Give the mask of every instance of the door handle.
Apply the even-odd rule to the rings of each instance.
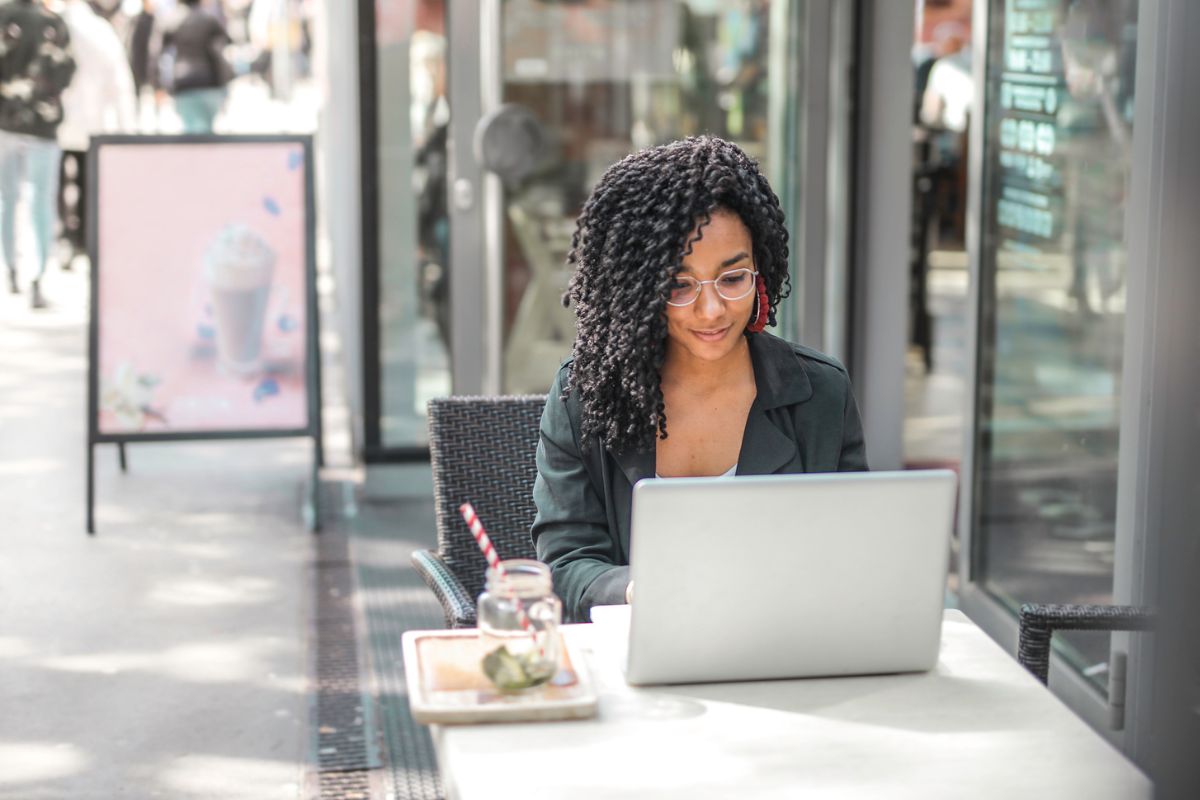
[[[525,106],[510,103],[505,104],[486,114],[478,121],[474,134],[474,147],[477,160],[484,168],[498,175],[507,187],[514,187],[537,168],[543,160],[547,147],[548,137],[545,129],[532,111]]]

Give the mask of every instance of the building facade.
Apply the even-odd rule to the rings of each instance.
[[[1188,0],[977,0],[971,3],[870,0],[584,0],[366,0],[324,4],[326,97],[321,137],[324,237],[339,286],[340,320],[357,453],[368,464],[426,458],[423,403],[440,394],[543,393],[572,341],[572,314],[558,302],[568,278],[564,259],[576,213],[604,168],[631,151],[700,132],[730,137],[759,160],[784,205],[791,237],[793,288],[777,333],[837,355],[849,365],[861,404],[874,469],[948,464],[960,472],[960,496],[953,597],[998,642],[1015,649],[1018,607],[1025,602],[1162,604],[1154,587],[1190,545],[1177,524],[1196,487],[1174,479],[1190,460],[1178,437],[1196,435],[1187,399],[1196,341],[1189,326],[1196,290],[1193,260],[1196,155],[1183,146],[1195,125],[1193,38],[1200,9]],[[1079,713],[1145,767],[1150,761],[1153,637],[1117,633],[1058,636],[1051,686]]]

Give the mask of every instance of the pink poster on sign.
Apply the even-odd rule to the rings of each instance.
[[[307,382],[307,271],[308,267],[307,168],[304,146],[298,142],[233,142],[201,143],[102,143],[98,148],[96,271],[97,289],[96,323],[99,408],[97,428],[100,435],[301,430],[309,426]]]

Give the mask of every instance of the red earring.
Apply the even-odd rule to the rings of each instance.
[[[765,283],[761,276],[756,276],[756,283],[757,295],[754,315],[746,330],[751,333],[758,333],[763,331],[767,325],[769,314],[768,298]]]

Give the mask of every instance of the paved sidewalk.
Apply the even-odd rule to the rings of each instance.
[[[302,796],[309,753],[306,630],[313,538],[304,529],[300,508],[310,452],[305,440],[130,445],[128,474],[119,474],[114,445],[97,448],[97,537],[84,535],[86,364],[86,274],[53,271],[45,283],[53,308],[32,313],[24,296],[0,296],[0,780],[0,798],[15,800],[46,798],[292,798]]]

